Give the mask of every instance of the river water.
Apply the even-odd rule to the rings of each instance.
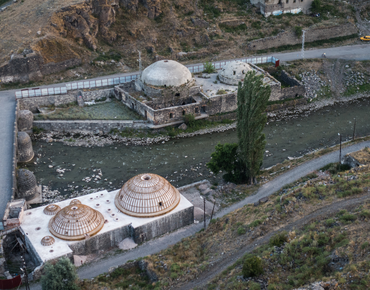
[[[237,142],[236,130],[226,132],[204,135],[191,138],[176,139],[166,143],[150,146],[128,146],[121,144],[111,146],[90,148],[65,146],[60,143],[51,143],[37,142],[33,144],[36,155],[41,155],[34,161],[38,164],[26,164],[27,168],[34,172],[39,183],[67,194],[74,190],[79,191],[83,188],[104,188],[108,190],[119,188],[130,178],[139,173],[152,172],[167,178],[173,185],[180,186],[207,178],[216,181],[215,177],[208,171],[205,165],[209,160],[216,143]],[[263,167],[268,167],[283,161],[289,156],[296,157],[316,149],[339,143],[338,133],[342,134],[343,141],[351,137],[353,132],[354,117],[357,121],[356,130],[358,136],[370,135],[370,100],[361,100],[349,104],[345,104],[324,108],[305,117],[267,124],[264,131],[267,143]],[[97,169],[101,169],[103,175],[101,180],[86,182],[81,179],[88,177],[92,177],[98,173]],[[61,176],[55,169],[67,169]]]

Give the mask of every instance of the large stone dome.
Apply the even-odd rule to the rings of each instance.
[[[115,204],[118,209],[125,214],[137,217],[153,217],[165,214],[173,210],[179,203],[181,198],[178,190],[165,179],[157,174],[141,174],[134,177],[127,181],[116,196],[115,199]]]
[[[192,75],[188,68],[181,64],[175,61],[171,60],[161,60],[156,62],[144,69],[142,73],[141,80],[144,84],[155,86],[179,86],[191,81],[192,79]]]
[[[99,212],[86,205],[76,203],[72,203],[58,211],[54,217],[50,220],[49,225],[49,231],[55,236],[61,239],[66,240],[81,240],[94,235],[98,233],[102,229],[104,225],[104,219],[103,215]]]
[[[244,62],[238,61],[234,61],[226,64],[218,74],[219,80],[223,83],[231,85],[238,85],[239,82],[243,82],[246,74],[249,71],[253,71],[253,70],[249,64]]]

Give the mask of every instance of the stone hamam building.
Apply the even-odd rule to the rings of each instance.
[[[214,115],[234,112],[237,108],[237,93],[238,83],[244,80],[245,74],[249,71],[254,71],[259,75],[263,75],[263,83],[271,87],[271,93],[270,100],[273,101],[301,96],[305,96],[305,90],[303,84],[283,71],[286,82],[290,83],[291,87],[281,89],[281,83],[264,70],[252,64],[239,61],[233,61],[226,64],[219,72],[210,74],[201,74],[194,77],[186,66],[172,60],[159,60],[143,70],[139,79],[115,87],[114,91],[116,98],[120,100],[131,109],[136,111],[146,119],[156,125],[161,125],[174,123],[182,121],[185,115],[190,114],[194,115],[196,119],[205,118]]]
[[[301,12],[308,14],[310,10],[313,0],[251,0],[251,4],[253,4],[259,8],[261,13],[266,17],[273,15],[279,15],[287,13],[297,14]]]
[[[194,206],[174,187],[165,179],[155,174],[140,174],[127,181],[120,190],[110,192],[104,191],[82,196],[77,199],[67,200],[57,203],[24,211],[20,226],[25,238],[26,247],[36,265],[40,265],[49,260],[54,260],[64,256],[71,258],[75,255],[85,255],[98,252],[116,246],[126,238],[132,238],[137,244],[190,224],[194,223]]]

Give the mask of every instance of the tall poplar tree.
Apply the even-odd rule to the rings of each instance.
[[[267,121],[267,117],[265,112],[271,92],[270,86],[263,84],[263,75],[258,75],[253,71],[249,71],[246,75],[243,83],[239,82],[237,96],[238,107],[237,112],[237,131],[239,142],[238,148],[242,159],[246,167],[246,171],[251,183],[259,172],[263,160],[265,145],[265,136],[262,132]]]

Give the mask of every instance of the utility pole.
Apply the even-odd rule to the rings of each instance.
[[[138,63],[139,61],[139,74],[141,80],[142,66],[141,53],[142,52],[138,50],[139,56]]]
[[[356,118],[354,118],[354,125],[353,132],[353,136],[352,140],[354,141],[355,140],[355,136],[356,124]]]
[[[342,138],[340,133],[338,133],[340,141],[340,145],[339,158],[339,167],[341,164],[341,146]]]
[[[21,257],[22,263],[22,267],[24,267],[19,269],[24,273],[25,290],[30,290],[28,278],[28,274],[25,260],[24,259],[22,255]]]
[[[204,204],[204,230],[206,230],[206,212],[205,210],[206,206],[205,208],[206,202],[205,198],[203,198]]]
[[[216,200],[214,200],[213,208],[212,211],[210,221],[212,220],[214,212]]]
[[[303,34],[302,35],[302,50],[301,55],[303,60],[305,57],[304,53],[305,54],[304,48],[305,36],[305,32],[307,31],[303,30],[302,29]]]

